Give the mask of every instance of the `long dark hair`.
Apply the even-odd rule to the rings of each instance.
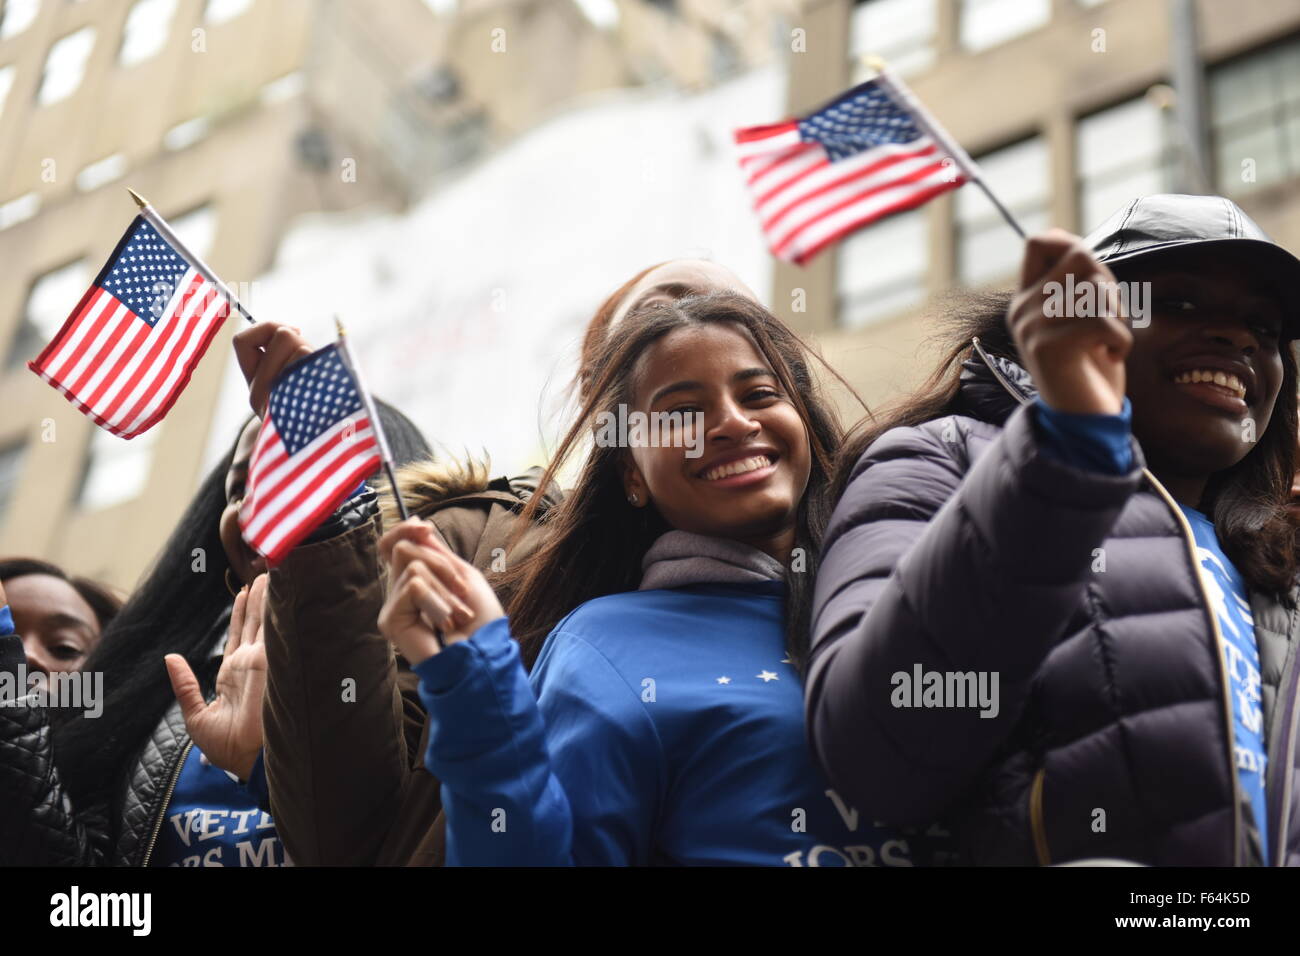
[[[1297,467],[1298,392],[1297,363],[1293,342],[1283,342],[1280,347],[1283,371],[1282,384],[1269,425],[1249,454],[1234,466],[1211,477],[1200,507],[1213,521],[1220,543],[1250,588],[1290,603],[1290,592],[1300,566],[1300,525],[1289,509],[1291,484]],[[942,350],[939,364],[916,391],[856,425],[836,460],[836,491],[841,493],[859,459],[875,440],[891,428],[913,426],[958,412],[961,364],[975,354],[971,339],[978,338],[985,353],[1020,364],[1019,355],[1005,321],[1013,292],[965,292],[949,298],[937,339]]]
[[[70,575],[57,565],[38,559],[23,557],[0,559],[0,584],[26,575],[44,575],[54,577],[67,582],[90,607],[95,614],[101,633],[113,619],[121,608],[122,600],[107,586],[83,577]]]
[[[638,356],[674,330],[711,325],[729,326],[747,336],[772,368],[807,429],[812,461],[809,481],[797,513],[795,546],[805,563],[787,569],[785,618],[788,650],[798,666],[807,656],[812,589],[822,536],[833,502],[830,492],[834,450],[843,436],[837,420],[809,371],[807,347],[771,313],[748,298],[732,294],[713,294],[688,298],[626,317],[591,357],[589,386],[576,422],[565,435],[541,482],[545,488],[593,427],[598,414],[632,404],[632,375]],[[576,485],[545,519],[547,534],[538,549],[507,572],[503,581],[513,594],[509,610],[512,628],[530,665],[548,634],[563,616],[584,602],[600,596],[634,590],[641,579],[641,560],[655,539],[670,528],[654,507],[634,508],[624,498],[621,467],[625,449],[596,445],[591,448]],[[535,495],[522,514],[521,531],[532,522],[538,499]]]
[[[239,435],[224,456],[208,473],[146,575],[102,637],[82,669],[103,672],[105,698],[99,719],[87,719],[81,710],[53,709],[55,758],[63,780],[79,806],[119,798],[136,757],[175,700],[163,662],[164,655],[177,652],[186,658],[207,694],[212,688],[220,661],[210,657],[215,641],[222,640],[233,598],[226,584],[226,573],[232,569],[220,537],[219,523],[227,502],[225,483]],[[429,446],[417,428],[397,410],[377,400],[377,410],[398,464],[429,453]]]

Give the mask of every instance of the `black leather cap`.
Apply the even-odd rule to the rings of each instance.
[[[1160,194],[1133,199],[1084,239],[1097,258],[1112,267],[1139,259],[1156,258],[1195,247],[1198,253],[1212,250],[1256,266],[1269,277],[1286,310],[1291,338],[1300,335],[1300,260],[1274,241],[1232,201],[1218,196]]]

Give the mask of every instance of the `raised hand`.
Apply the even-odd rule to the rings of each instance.
[[[297,328],[274,322],[260,322],[235,335],[233,339],[234,350],[242,372],[249,385],[250,405],[257,418],[264,418],[272,382],[287,365],[311,354],[313,350]]]
[[[199,683],[185,658],[177,654],[166,655],[165,662],[174,692],[180,704],[186,727],[195,744],[212,764],[247,781],[263,744],[262,707],[267,677],[267,666],[262,624],[268,576],[262,574],[240,592],[233,606],[227,640],[216,682],[217,696],[212,702],[205,702]]]
[[[483,625],[505,615],[490,586],[481,573],[450,550],[427,522],[417,518],[411,518],[387,531],[380,541],[381,555],[390,567],[390,590],[379,617],[380,630],[413,666],[440,651],[434,629],[441,630],[444,643],[448,644],[467,639]]]
[[[1009,308],[1007,321],[1023,363],[1031,375],[1045,403],[1057,411],[1080,414],[1117,414],[1122,410],[1126,384],[1124,363],[1133,341],[1123,311],[1097,308],[1094,315],[1074,315],[1067,306],[1066,315],[1045,315],[1049,283],[1066,284],[1066,276],[1072,274],[1074,288],[1092,282],[1101,291],[1115,288],[1116,278],[1106,266],[1096,260],[1081,238],[1054,228],[1027,240],[1018,292]],[[1108,297],[1100,293],[1092,301],[1105,304]]]

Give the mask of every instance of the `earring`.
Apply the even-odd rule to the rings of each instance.
[[[631,505],[636,506],[638,503],[638,496],[634,493],[629,496],[628,500]]]
[[[233,587],[232,588],[230,576],[231,574],[231,569],[227,567],[224,573],[225,584],[229,593],[230,593],[233,598],[238,596],[239,590]]]

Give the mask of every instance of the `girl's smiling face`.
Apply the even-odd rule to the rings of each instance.
[[[811,458],[806,427],[773,370],[749,336],[733,325],[709,324],[674,330],[655,343],[639,358],[633,377],[632,410],[646,414],[680,412],[689,424],[703,414],[703,435],[685,434],[671,447],[634,447],[625,451],[624,488],[629,499],[635,494],[638,508],[653,505],[668,524],[679,530],[743,541],[785,562],[794,543],[798,507],[809,481]],[[703,449],[699,457],[687,457],[690,449]]]
[[[1277,299],[1241,267],[1207,256],[1200,256],[1131,277],[1151,282],[1150,325],[1134,330],[1133,346],[1127,361],[1128,393],[1133,405],[1133,429],[1156,473],[1206,477],[1235,465],[1251,451],[1268,426],[1283,380],[1281,349],[1290,346],[1282,338],[1284,316]]]

